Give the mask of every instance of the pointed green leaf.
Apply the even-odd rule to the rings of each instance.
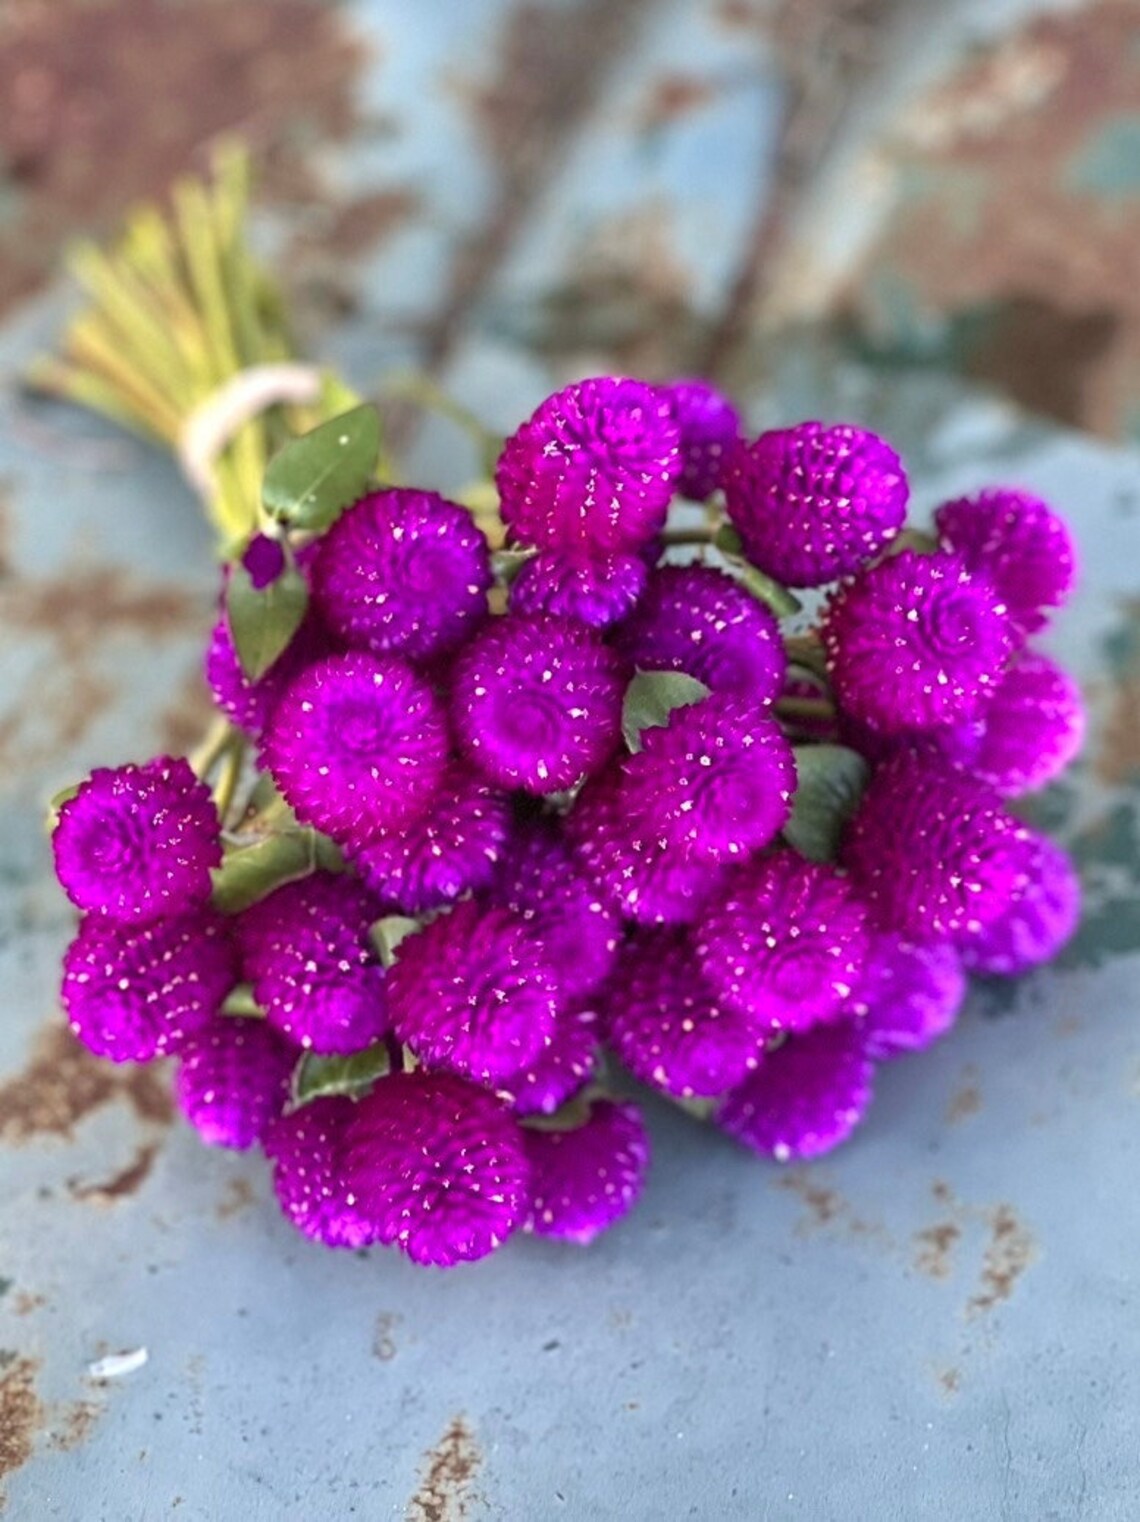
[[[225,1015],[248,1018],[264,1018],[265,1011],[256,1003],[251,985],[247,983],[238,983],[231,991],[221,1006],[221,1013]]]
[[[731,523],[723,523],[714,536],[713,544],[726,558],[728,571],[758,600],[770,608],[777,618],[788,617],[802,610],[802,603],[790,590],[747,560],[740,535]]]
[[[309,596],[306,582],[294,565],[287,565],[277,580],[258,590],[244,566],[238,561],[232,567],[226,591],[226,615],[234,646],[244,674],[254,682],[265,674],[289,644],[305,615]]]
[[[228,851],[221,867],[213,872],[212,905],[224,914],[238,913],[266,896],[278,886],[305,877],[318,868],[335,871],[344,864],[334,843],[312,829],[301,829],[267,836],[253,844]]]
[[[843,827],[857,806],[868,780],[869,766],[864,758],[849,748],[833,744],[812,744],[793,748],[798,780],[791,815],[782,832],[789,843],[807,859],[822,862],[835,860]]]
[[[318,1098],[339,1095],[355,1096],[364,1092],[377,1080],[387,1075],[391,1069],[391,1059],[386,1043],[380,1042],[362,1051],[346,1056],[324,1056],[309,1052],[301,1057],[293,1073],[291,1089],[292,1107],[296,1109]]]
[[[665,726],[673,709],[693,705],[709,695],[710,689],[700,681],[684,672],[639,670],[627,688],[623,704],[622,728],[627,748],[635,753],[641,749],[641,731],[647,728]]]
[[[389,915],[375,922],[370,929],[370,938],[384,967],[389,968],[396,959],[396,949],[404,939],[420,930],[421,926],[419,920],[399,915]]]
[[[267,465],[262,492],[264,506],[271,517],[291,528],[317,533],[327,530],[345,508],[362,496],[377,465],[380,447],[380,425],[376,408],[365,404],[321,425],[286,445]]]

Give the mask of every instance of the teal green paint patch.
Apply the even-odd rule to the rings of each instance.
[[[1066,178],[1072,189],[1113,197],[1127,197],[1140,195],[1140,115],[1121,116],[1106,125],[1099,133],[1070,163]]]

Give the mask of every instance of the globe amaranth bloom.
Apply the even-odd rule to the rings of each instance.
[[[63,959],[62,1002],[74,1034],[95,1053],[115,1061],[144,1061],[178,1052],[189,1038],[212,1021],[237,978],[236,957],[223,920],[209,910],[198,909],[140,926],[127,926],[102,916],[88,916]]]
[[[321,1053],[350,1054],[380,1038],[389,1028],[383,970],[369,938],[369,926],[382,916],[382,907],[364,886],[349,876],[319,872],[280,887],[237,917],[235,924],[244,973],[269,1023],[297,1045]]]
[[[641,931],[627,946],[615,972],[601,995],[603,1038],[625,1067],[638,1079],[666,1093],[683,1097],[722,1095],[758,1064],[765,1027],[749,1014],[720,1002],[695,966],[694,948],[687,932],[674,930]]]
[[[985,571],[1015,622],[1027,634],[1046,624],[1049,614],[1068,600],[1076,579],[1076,549],[1067,526],[1043,501],[1019,490],[994,488],[948,502],[935,511],[935,522],[942,544],[958,553],[970,568]]]
[[[486,886],[504,849],[510,826],[509,800],[462,764],[453,762],[425,812],[406,826],[377,834],[351,854],[355,869],[380,900],[405,914],[416,915],[442,907],[468,892]]]
[[[344,1096],[320,1098],[271,1122],[263,1138],[263,1150],[272,1163],[274,1191],[284,1214],[300,1233],[329,1247],[358,1249],[376,1242],[381,1232],[377,1223],[360,1209],[343,1169],[346,1132],[357,1108],[354,1102]]]
[[[789,1036],[776,1049],[767,1053],[757,1070],[724,1100],[715,1116],[716,1124],[750,1149],[783,1162],[820,1156],[846,1140],[867,1112],[872,1095],[873,1065],[856,1024],[845,1021]]]
[[[751,861],[729,877],[722,893],[709,904],[694,934],[696,956],[704,976],[720,1001],[750,1016],[760,1029],[798,1031],[838,1018],[856,986],[869,944],[868,912],[847,878],[830,865],[805,861],[793,852],[785,851]]]
[[[644,558],[636,553],[549,549],[540,552],[522,566],[510,588],[509,605],[512,612],[525,615],[547,613],[576,620],[592,628],[603,629],[631,613],[646,587],[649,569]]]
[[[848,1009],[857,1016],[867,1053],[878,1061],[926,1048],[951,1029],[965,997],[967,986],[961,955],[949,942],[918,944],[890,931],[874,935],[860,981]]]
[[[863,894],[870,900],[883,927],[897,930],[921,941],[958,937],[977,926],[989,924],[1007,907],[1018,887],[1024,854],[1025,828],[1009,815],[994,792],[948,765],[934,754],[902,752],[877,768],[841,843],[842,858]]]
[[[532,1174],[530,1215],[526,1225],[534,1234],[586,1244],[629,1212],[642,1194],[650,1157],[649,1139],[640,1113],[634,1104],[596,1100],[585,1123],[569,1131],[523,1128],[524,1143]]]
[[[635,380],[601,377],[576,383],[548,398],[506,442],[495,471],[502,517],[513,542],[548,548],[588,547],[603,551],[630,550],[649,541],[661,531],[682,468],[681,437],[669,400],[656,390]]]
[[[497,1083],[535,1062],[554,1035],[560,987],[543,945],[523,919],[509,911],[467,900],[400,943],[396,960],[388,975],[388,1004],[394,1030],[424,1064],[457,1072],[478,1082]]]
[[[726,466],[723,479],[728,516],[740,534],[747,559],[778,580],[792,586],[818,586],[850,574],[894,539],[904,523],[909,488],[902,464],[894,450],[876,435],[852,426],[805,422],[790,428],[765,432],[752,444],[739,443]]]
[[[354,848],[380,831],[398,828],[423,811],[441,784],[448,759],[449,745],[445,712],[427,682],[400,659],[354,652],[322,660],[306,668],[288,687],[275,707],[263,743],[263,759],[282,793],[299,818]]]
[[[1022,870],[1016,891],[1005,909],[991,923],[968,932],[959,939],[960,954],[969,972],[1012,977],[1053,958],[1074,934],[1080,916],[1080,884],[1073,862],[1066,852],[1047,838],[1031,834],[1023,844]]]
[[[216,622],[210,636],[204,660],[204,675],[216,705],[234,725],[255,738],[260,737],[279,698],[291,681],[308,665],[335,652],[336,645],[318,616],[310,609],[284,651],[260,678],[253,680],[243,670],[224,614]]]
[[[384,1078],[357,1106],[345,1139],[344,1174],[353,1201],[378,1228],[378,1241],[399,1246],[414,1262],[444,1266],[481,1258],[496,1249],[523,1221],[528,1201],[530,1172],[519,1127],[502,1100],[454,1075],[420,1070]]]
[[[594,1074],[598,1060],[598,1024],[596,1011],[590,1006],[574,1006],[558,1011],[554,1034],[535,1062],[497,1084],[498,1092],[508,1099],[516,1115],[551,1114],[581,1089]]]
[[[725,395],[701,379],[681,379],[660,387],[660,392],[668,399],[680,430],[682,470],[676,486],[680,494],[694,501],[705,501],[720,484],[725,462],[740,433],[739,413]]]
[[[345,512],[322,538],[312,574],[314,600],[331,629],[351,646],[379,654],[397,654],[416,662],[443,655],[463,642],[485,617],[492,574],[488,544],[467,510],[430,492],[392,487],[366,496]]]
[[[777,621],[771,611],[722,571],[699,565],[665,565],[650,574],[647,590],[635,613],[615,631],[614,642],[630,664],[644,670],[673,670],[686,672],[716,692],[737,694],[758,707],[769,703],[779,694],[788,664]]]
[[[625,672],[622,662],[594,633],[574,621],[547,616],[524,617],[511,615],[493,620],[462,651],[454,667],[451,712],[459,746],[467,760],[498,786],[546,793],[565,788],[604,764],[619,743]]]
[[[270,1027],[261,1020],[222,1016],[186,1040],[180,1048],[174,1093],[182,1112],[206,1144],[244,1150],[254,1145],[285,1106],[297,1053]]]
[[[96,770],[61,808],[52,841],[57,877],[71,901],[82,910],[103,914],[114,920],[135,923],[173,914],[205,901],[211,893],[211,872],[222,860],[219,819],[208,788],[196,778],[187,760],[162,756],[143,764]]]

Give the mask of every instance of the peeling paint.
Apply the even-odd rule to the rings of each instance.
[[[422,1468],[423,1476],[421,1485],[409,1502],[405,1512],[405,1522],[463,1522],[471,1515],[470,1508],[475,1499],[472,1489],[475,1477],[483,1462],[483,1455],[465,1418],[457,1414],[436,1444],[424,1457]]]
[[[44,1409],[36,1390],[36,1376],[40,1365],[32,1358],[0,1355],[0,1485],[5,1478],[28,1462],[34,1450],[35,1439],[43,1420]],[[0,1510],[4,1509],[6,1497],[0,1489]]]
[[[0,1082],[0,1143],[17,1145],[47,1137],[70,1140],[81,1121],[107,1104],[123,1101],[131,1105],[141,1122],[161,1126],[171,1123],[173,1107],[162,1066],[112,1065],[88,1052],[64,1025],[53,1022],[42,1029],[24,1071]]]

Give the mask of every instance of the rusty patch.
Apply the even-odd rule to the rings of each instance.
[[[862,1218],[854,1210],[850,1203],[840,1192],[820,1181],[807,1170],[793,1169],[777,1177],[776,1187],[796,1195],[806,1207],[805,1213],[795,1227],[797,1235],[806,1235],[815,1230],[825,1228],[844,1231],[855,1237],[865,1239],[873,1238],[889,1244],[889,1237],[882,1225]]]
[[[382,1311],[377,1316],[374,1330],[372,1346],[373,1355],[381,1362],[388,1362],[395,1358],[398,1350],[395,1340],[395,1332],[402,1319],[398,1313]]]
[[[87,1400],[74,1402],[65,1407],[53,1423],[53,1430],[49,1441],[52,1448],[61,1451],[72,1451],[86,1442],[105,1408],[99,1403]]]
[[[39,1364],[28,1357],[16,1357],[0,1366],[0,1481],[27,1463],[32,1454],[36,1435],[42,1423],[44,1410],[36,1391],[35,1379]],[[5,1504],[5,1496],[0,1491],[0,1508]]]
[[[718,81],[708,77],[671,72],[654,82],[643,105],[638,113],[637,124],[641,132],[654,132],[700,109],[716,99],[722,88]]]
[[[1099,747],[1092,761],[1099,780],[1110,786],[1125,785],[1140,775],[1140,600],[1128,599],[1123,602],[1121,624],[1105,653],[1112,673],[1109,708],[1104,723]]]
[[[961,1228],[953,1222],[943,1222],[913,1234],[916,1247],[915,1266],[918,1271],[930,1277],[940,1279],[949,1277],[953,1270],[952,1251],[962,1235]]]
[[[470,1515],[470,1503],[475,1499],[472,1490],[474,1479],[483,1461],[483,1455],[464,1417],[458,1414],[452,1421],[438,1442],[425,1456],[422,1465],[422,1483],[406,1507],[405,1522],[461,1522]]]
[[[1036,1245],[1031,1235],[1018,1219],[1012,1207],[1004,1204],[995,1207],[989,1216],[991,1237],[985,1253],[979,1293],[972,1298],[967,1307],[967,1315],[974,1316],[988,1312],[1000,1303],[1009,1300],[1020,1278],[1037,1256]]]
[[[136,1194],[150,1174],[161,1147],[158,1142],[148,1142],[139,1147],[131,1163],[107,1180],[88,1184],[69,1180],[68,1189],[75,1200],[106,1206]]]
[[[960,1390],[962,1378],[960,1369],[952,1367],[940,1372],[938,1376],[939,1383],[946,1394],[956,1394]]]
[[[256,1203],[256,1196],[250,1181],[241,1175],[230,1179],[227,1184],[225,1194],[215,1208],[215,1217],[222,1222],[244,1212]]]
[[[152,1066],[111,1065],[88,1052],[65,1026],[53,1021],[40,1032],[25,1070],[0,1084],[0,1142],[16,1146],[48,1135],[70,1141],[78,1124],[90,1114],[111,1102],[127,1101],[142,1121],[163,1126],[170,1124],[174,1110],[162,1069]]]
[[[982,1107],[982,1097],[980,1087],[973,1081],[967,1081],[949,1099],[945,1113],[946,1124],[957,1124],[981,1111]]]
[[[11,1307],[14,1314],[21,1317],[27,1316],[46,1305],[46,1298],[43,1294],[21,1291],[15,1296]]]
[[[175,756],[188,754],[199,742],[210,722],[216,715],[211,696],[203,675],[200,663],[196,663],[180,684],[173,700],[159,715],[157,733],[159,747],[162,753]]]

